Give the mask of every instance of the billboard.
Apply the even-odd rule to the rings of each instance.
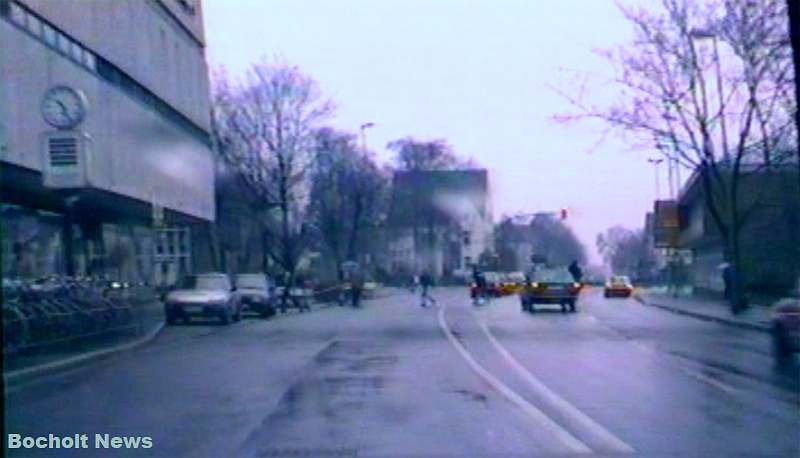
[[[659,200],[655,202],[654,211],[654,225],[653,229],[654,239],[654,244],[656,248],[678,248],[680,228],[680,217],[679,206],[675,200]]]

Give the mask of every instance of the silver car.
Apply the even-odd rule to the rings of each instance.
[[[187,323],[193,316],[210,317],[218,317],[222,323],[226,325],[233,321],[237,321],[241,318],[242,306],[239,296],[234,290],[229,277],[222,273],[208,273],[197,275],[191,275],[184,278],[176,289],[168,293],[165,297],[165,308],[166,320],[168,324],[174,324],[179,319]]]
[[[236,291],[240,298],[244,310],[258,313],[261,317],[266,318],[275,315],[275,308],[273,304],[273,295],[274,289],[271,285],[266,275],[258,273],[248,273],[246,274],[238,274],[235,278]]]

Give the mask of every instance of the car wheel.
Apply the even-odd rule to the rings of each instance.
[[[569,302],[569,309],[571,313],[575,313],[576,311],[576,304],[574,300],[573,300]]]
[[[221,313],[220,316],[220,320],[221,324],[226,325],[230,324],[232,316],[230,310],[227,309]]]
[[[242,318],[242,308],[240,307],[238,307],[234,316],[233,315],[233,320],[236,322],[240,321]]]
[[[172,326],[170,325],[175,325],[177,322],[177,318],[172,314],[167,314],[166,317],[166,324]]]
[[[779,326],[775,326],[773,329],[772,336],[773,353],[777,361],[782,362],[788,359],[791,353],[786,341],[786,337]]]

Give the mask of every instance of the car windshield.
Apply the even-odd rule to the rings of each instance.
[[[626,285],[630,284],[630,281],[628,277],[624,276],[615,276],[613,277],[612,277],[610,282],[615,285]]]
[[[229,281],[225,277],[217,276],[205,276],[201,275],[196,277],[195,288],[205,290],[223,290],[227,291],[230,287]]]
[[[533,281],[541,283],[573,283],[574,279],[570,273],[566,268],[544,268],[536,271],[532,273],[531,278]]]
[[[253,274],[248,275],[240,275],[236,277],[236,284],[238,288],[244,288],[263,289],[267,288],[268,284],[266,277],[263,275]]]

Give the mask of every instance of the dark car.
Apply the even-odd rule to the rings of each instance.
[[[776,357],[780,359],[786,359],[793,353],[800,352],[800,299],[796,298],[781,299],[773,308],[772,327],[772,335],[774,352]]]
[[[522,289],[520,293],[520,300],[523,311],[536,312],[535,304],[556,304],[561,306],[562,312],[575,312],[577,300],[582,289],[582,283],[575,282],[569,271],[565,268],[543,268],[529,274],[530,281]]]

